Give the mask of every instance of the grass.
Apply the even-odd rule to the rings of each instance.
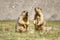
[[[49,31],[48,33],[40,34],[39,32],[29,33],[19,33],[15,32],[15,29],[16,21],[4,20],[2,21],[0,21],[0,40],[60,40],[60,21],[47,21],[46,23],[46,27],[48,27],[52,26],[54,28],[55,26],[58,30]],[[30,22],[29,28],[34,30],[34,26],[32,22]]]

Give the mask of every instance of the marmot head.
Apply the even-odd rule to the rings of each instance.
[[[21,15],[24,16],[28,16],[28,12],[27,11],[23,11]]]
[[[39,16],[40,18],[42,9],[38,7],[37,7],[34,9],[36,14],[35,15],[35,16]]]
[[[36,13],[41,13],[42,9],[38,7],[37,7],[34,9]]]
[[[23,11],[21,15],[23,20],[26,22],[27,22],[28,18],[28,12],[27,11]]]

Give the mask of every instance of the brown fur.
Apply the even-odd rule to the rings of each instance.
[[[35,30],[37,31],[41,31],[41,33],[44,29],[44,20],[42,12],[42,9],[38,7],[36,8],[35,9],[35,13],[34,20]]]
[[[27,32],[28,30],[29,19],[28,18],[28,12],[24,11],[21,13],[21,15],[18,19],[16,27],[16,31],[19,32]]]

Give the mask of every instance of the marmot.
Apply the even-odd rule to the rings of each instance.
[[[15,27],[17,32],[27,32],[28,30],[29,20],[28,16],[28,12],[27,11],[23,11],[19,17],[18,16],[18,20],[16,26],[17,27]]]
[[[42,12],[42,9],[38,7],[34,9],[35,11],[34,22],[36,32],[37,31],[42,31],[40,32],[44,31],[44,27],[45,23],[44,25],[44,20]]]

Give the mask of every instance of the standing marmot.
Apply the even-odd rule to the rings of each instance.
[[[35,9],[35,13],[34,20],[35,30],[38,31],[42,31],[40,32],[44,31],[44,20],[42,12],[42,9],[38,7],[36,8]]]
[[[29,20],[28,17],[28,12],[25,11],[24,10],[18,18],[17,24],[16,27],[15,27],[17,32],[26,32],[28,29]]]

